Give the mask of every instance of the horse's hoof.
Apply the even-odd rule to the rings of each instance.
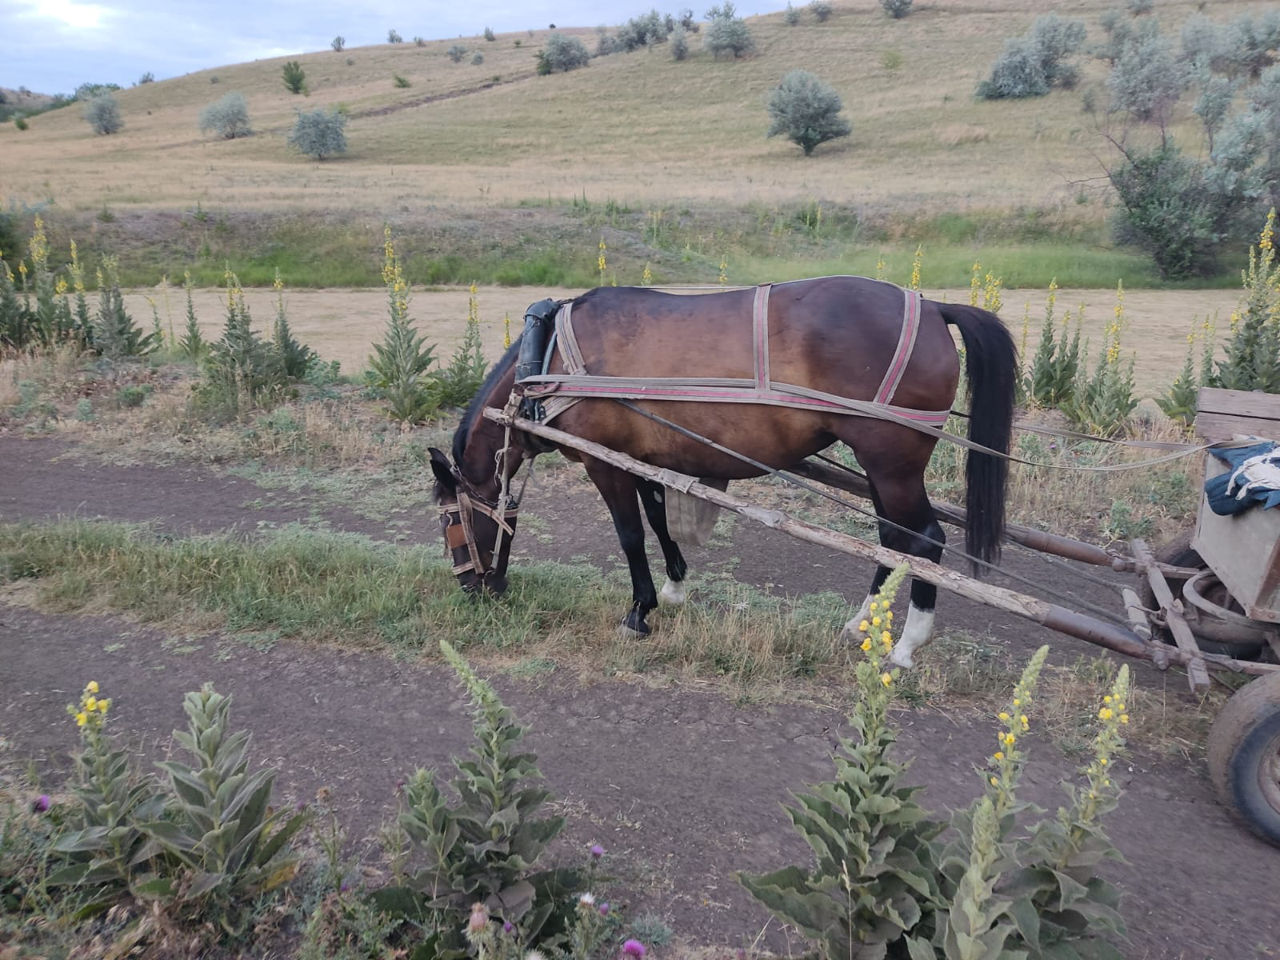
[[[659,599],[669,604],[676,605],[683,605],[687,599],[687,588],[683,580],[678,582],[668,579],[664,584],[659,594]]]
[[[906,669],[912,668],[914,664],[912,656],[909,652],[903,653],[896,647],[891,653],[889,658],[890,662],[899,667]]]
[[[625,636],[638,637],[646,637],[651,633],[651,629],[645,622],[644,617],[635,611],[633,611],[627,615],[619,626],[619,632]]]

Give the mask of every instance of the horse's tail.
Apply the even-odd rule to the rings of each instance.
[[[1006,454],[1009,448],[1018,367],[1016,350],[1011,334],[996,315],[988,311],[966,305],[939,303],[938,307],[945,322],[958,327],[965,347],[966,375],[971,398],[969,440]],[[970,450],[967,457],[966,476],[967,549],[971,556],[995,563],[999,558],[1003,531],[1008,463],[1005,458]]]

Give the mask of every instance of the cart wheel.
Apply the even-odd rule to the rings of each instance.
[[[1270,673],[1247,684],[1232,696],[1214,722],[1207,744],[1209,772],[1220,799],[1243,817],[1251,829],[1268,841],[1280,847],[1280,673]]]

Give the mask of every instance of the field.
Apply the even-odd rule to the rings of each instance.
[[[1127,706],[1115,697],[1120,658],[972,600],[940,596],[937,635],[912,670],[889,673],[868,625],[863,646],[836,639],[866,592],[867,566],[726,515],[705,547],[690,547],[690,602],[653,611],[648,638],[618,631],[632,586],[613,520],[580,466],[555,453],[541,457],[522,501],[508,593],[500,600],[463,596],[442,546],[428,448],[449,450],[459,408],[398,423],[367,367],[389,321],[382,231],[389,226],[410,284],[409,314],[441,363],[461,344],[473,298],[485,360],[498,358],[532,302],[616,282],[694,290],[848,272],[908,282],[918,248],[925,296],[969,303],[971,270],[1000,279],[1001,314],[1029,364],[1040,338],[1050,280],[1057,279],[1056,318],[1081,309],[1088,377],[1113,330],[1119,280],[1124,288],[1117,370],[1132,362],[1137,407],[1117,435],[1169,443],[1189,436],[1156,409],[1206,321],[1221,343],[1240,301],[1245,249],[1224,248],[1219,272],[1186,285],[1162,284],[1147,256],[1109,240],[1110,192],[1103,171],[1119,121],[1082,103],[1105,100],[1103,65],[1084,57],[1078,88],[1031,101],[977,102],[972,92],[1006,37],[1024,30],[1044,6],[1027,0],[934,0],[895,22],[872,0],[838,0],[828,21],[751,18],[757,53],[735,62],[700,51],[676,64],[665,47],[595,58],[585,70],[538,77],[533,61],[547,30],[357,48],[223,66],[118,92],[124,131],[93,138],[75,105],[0,127],[0,196],[24,240],[40,215],[59,271],[74,239],[91,270],[103,253],[118,257],[127,312],[162,343],[148,358],[107,359],[63,343],[0,352],[0,917],[0,957],[298,958],[435,957],[422,942],[431,921],[460,930],[476,893],[391,924],[366,899],[436,856],[405,824],[416,767],[450,775],[451,758],[515,740],[471,735],[470,712],[441,642],[455,646],[524,724],[564,831],[539,863],[576,864],[604,845],[597,901],[565,899],[608,937],[550,960],[603,960],[635,937],[655,960],[756,960],[812,954],[813,942],[766,910],[736,878],[812,859],[782,806],[833,774],[832,756],[881,701],[923,805],[975,849],[984,841],[962,816],[969,802],[1027,800],[1056,812],[1066,781],[1080,786],[1124,860],[1088,848],[1072,871],[1118,885],[1127,936],[1106,935],[1129,960],[1274,957],[1280,929],[1273,901],[1277,851],[1239,826],[1204,774],[1206,736],[1238,677],[1192,697],[1181,674],[1134,660]],[[252,768],[279,771],[268,809],[313,817],[294,843],[299,861],[232,895],[223,875],[145,846],[128,867],[177,870],[177,884],[122,889],[109,912],[50,881],[58,834],[87,806],[67,754],[96,742],[87,681],[112,698],[110,731],[144,772],[184,753],[172,738],[182,696],[209,681],[234,697],[234,728],[252,732]],[[1012,521],[1122,550],[1134,536],[1164,545],[1189,526],[1201,496],[1202,455],[1111,473],[1154,452],[1025,431],[1016,439],[1007,506]],[[224,331],[226,269],[237,272],[256,331],[267,336],[281,295],[293,333],[325,362],[249,402],[240,366],[216,405],[217,364],[194,364],[175,347],[186,323],[185,272],[205,339]],[[842,93],[855,133],[803,157],[794,145],[765,137],[764,98],[785,70],[810,67]],[[1122,620],[1118,571],[1047,559],[1011,545],[993,583]],[[732,493],[832,529],[874,540],[876,519],[768,479],[734,482]],[[343,109],[350,150],[323,163],[302,159],[284,143],[297,108]],[[255,134],[217,141],[196,129],[199,110],[231,90],[245,94]],[[941,445],[924,478],[934,500],[964,502],[960,448]],[[528,815],[514,801],[484,821],[475,861],[501,849]],[[1052,647],[1033,699],[1014,685],[1040,645]],[[1202,149],[1198,123],[1184,101],[1171,128],[1192,153]],[[1115,2],[1066,0],[1052,9],[1096,23]],[[1204,3],[1163,0],[1156,11],[1171,32]],[[307,96],[287,94],[279,76],[289,58],[306,70]],[[907,588],[883,624],[886,649],[902,636]],[[898,794],[854,806],[871,819],[901,810]],[[1221,20],[1270,5],[1222,0],[1207,12]],[[1053,428],[1068,423],[1059,410],[1020,409],[1019,417]],[[512,960],[530,944],[506,940],[479,960]],[[171,838],[183,814],[170,803],[156,834]],[[596,30],[563,28],[594,49]],[[1016,832],[1036,815],[1030,810],[1003,822]],[[907,848],[904,832],[875,855]]]

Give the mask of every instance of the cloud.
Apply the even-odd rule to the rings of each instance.
[[[24,19],[51,20],[57,28],[68,31],[77,32],[97,29],[115,13],[112,8],[94,3],[79,3],[72,0],[20,0],[17,16]]]

